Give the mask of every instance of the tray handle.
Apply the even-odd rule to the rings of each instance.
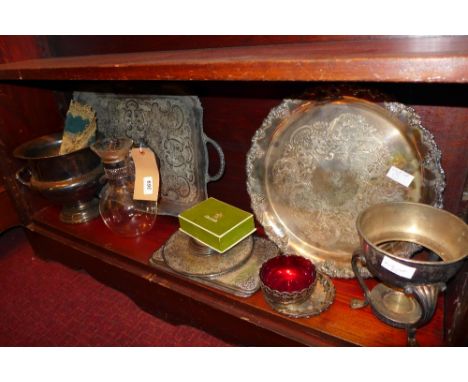
[[[208,172],[208,166],[207,164],[206,173],[206,183],[219,180],[222,176],[224,174],[225,166],[225,158],[222,149],[218,143],[204,134],[204,141],[205,145],[210,144],[212,145],[218,154],[220,163],[219,168],[217,173],[211,176]],[[208,153],[206,153],[206,157],[208,158]],[[208,159],[207,162],[208,164]]]

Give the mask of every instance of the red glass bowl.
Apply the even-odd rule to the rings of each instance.
[[[287,304],[300,303],[306,300],[311,294],[315,286],[316,280],[316,271],[315,267],[311,261],[301,256],[295,255],[281,255],[264,262],[260,270],[260,275],[261,287],[264,293],[265,298],[271,302],[287,305]]]

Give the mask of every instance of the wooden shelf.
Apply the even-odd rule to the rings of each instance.
[[[372,313],[369,307],[359,310],[350,310],[349,303],[352,298],[360,298],[362,293],[356,280],[333,279],[336,290],[336,298],[329,310],[315,317],[307,319],[291,319],[274,312],[265,302],[260,291],[248,298],[237,297],[206,286],[190,279],[150,267],[148,261],[154,251],[161,246],[177,228],[177,219],[169,217],[159,216],[154,229],[149,233],[137,239],[128,239],[116,236],[105,227],[101,219],[96,219],[86,224],[68,225],[59,221],[57,207],[48,207],[35,214],[33,222],[27,227],[32,231],[56,241],[83,254],[77,257],[78,261],[85,261],[80,256],[90,256],[104,263],[106,267],[115,268],[137,277],[147,284],[168,289],[182,296],[187,297],[218,311],[256,327],[275,333],[299,344],[312,345],[406,346],[405,331],[393,328],[379,321]],[[430,323],[418,331],[417,337],[422,346],[439,346],[443,344],[443,302],[441,298],[435,315]],[[42,253],[48,254],[48,248],[42,248]],[[375,280],[369,280],[369,285],[375,285]],[[189,314],[197,315],[197,311]]]
[[[0,65],[0,80],[215,80],[232,81],[236,80],[253,81],[351,81],[468,83],[468,37],[458,36],[456,37],[422,37],[381,39],[377,42],[373,40],[342,41],[204,49],[69,57],[61,57],[23,61]]]
[[[444,204],[449,211],[458,213],[466,175],[467,143],[464,127],[468,114],[464,91],[468,83],[468,36],[418,37],[390,36],[365,36],[296,40],[285,36],[282,44],[262,37],[259,41],[265,45],[225,47],[210,39],[203,44],[196,36],[176,37],[170,40],[171,48],[205,48],[164,51],[165,42],[152,37],[133,40],[124,45],[116,36],[112,50],[106,38],[74,44],[64,35],[58,44],[52,37],[32,37],[0,40],[0,52],[7,52],[10,63],[0,65],[0,98],[2,174],[8,181],[5,185],[27,231],[32,246],[37,254],[86,270],[98,280],[124,292],[145,309],[147,302],[157,310],[148,310],[164,318],[180,318],[182,323],[201,326],[214,334],[227,333],[242,344],[257,345],[279,344],[388,346],[406,346],[406,336],[403,330],[393,328],[379,321],[368,307],[361,310],[349,309],[350,299],[363,297],[357,280],[333,280],[336,290],[336,300],[327,312],[309,319],[289,319],[271,310],[259,292],[248,298],[236,297],[163,269],[152,268],[148,261],[153,252],[163,244],[177,228],[177,220],[160,216],[153,231],[138,239],[125,239],[115,235],[98,219],[83,225],[68,225],[59,221],[57,209],[31,191],[19,186],[14,179],[20,164],[10,155],[15,147],[35,137],[55,131],[61,125],[71,91],[82,90],[160,94],[174,88],[188,89],[200,98],[204,109],[203,130],[223,147],[228,166],[222,180],[208,185],[208,194],[247,210],[251,203],[245,187],[245,158],[252,137],[272,107],[306,87],[322,86],[321,82],[373,82],[368,86],[397,96],[396,100],[415,108],[427,129],[433,134],[442,152],[442,163],[447,179]],[[464,287],[467,271],[448,284],[445,297],[440,296],[436,312],[430,323],[418,331],[417,338],[422,346],[432,346],[464,344],[467,330]],[[368,280],[369,286],[375,285],[376,280]]]
[[[3,184],[0,183],[0,205],[2,209],[2,212],[0,216],[0,233],[7,229],[20,224],[20,222],[14,206]]]

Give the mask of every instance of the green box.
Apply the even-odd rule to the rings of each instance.
[[[178,217],[181,231],[211,248],[221,253],[228,250],[245,238],[256,231],[253,215],[236,207],[235,207],[211,197],[182,212]]]

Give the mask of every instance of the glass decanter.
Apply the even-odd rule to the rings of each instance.
[[[130,237],[141,235],[149,231],[152,227],[156,219],[157,209],[157,201],[133,200],[135,177],[134,166],[130,156],[130,150],[133,144],[132,140],[128,138],[107,138],[98,141],[90,147],[102,160],[105,172],[108,182],[103,190],[99,206],[100,214],[106,226],[116,233],[123,236]]]

